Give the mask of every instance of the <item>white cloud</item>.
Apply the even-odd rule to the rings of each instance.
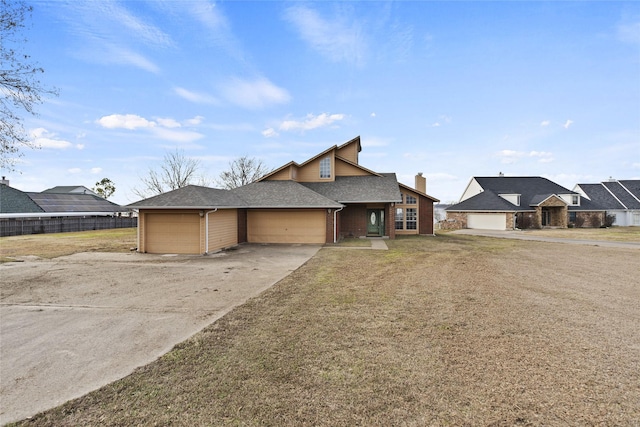
[[[76,144],[76,148],[79,150],[83,150],[85,148],[85,144]]]
[[[164,140],[186,143],[184,142],[192,142],[200,139],[205,136],[200,133],[192,131],[178,131],[165,128],[156,127],[158,128],[153,128],[152,132],[158,137]]]
[[[331,114],[323,113],[316,116],[312,114],[308,114],[305,119],[300,121],[292,120],[286,120],[281,123],[278,130],[287,131],[305,131],[328,126],[334,123],[334,122],[343,120],[345,116],[344,114]]]
[[[182,126],[177,120],[170,118],[159,118],[154,121],[145,118],[134,114],[127,114],[123,115],[117,114],[104,116],[95,122],[108,129],[126,129],[133,130],[142,129],[150,132],[161,139],[176,142],[191,142],[202,138],[204,135],[197,132],[178,129]],[[198,116],[187,121],[196,122],[202,118]]]
[[[443,125],[444,124],[449,124],[452,122],[452,118],[450,116],[444,115],[439,115],[437,119],[431,126],[432,127],[439,127]]]
[[[175,87],[173,90],[176,94],[184,99],[194,103],[203,104],[218,104],[219,102],[217,99],[207,94],[190,91],[184,88],[179,87]]]
[[[91,174],[97,174],[101,173],[103,169],[99,167],[93,167],[95,168],[91,168],[90,171]]]
[[[540,123],[541,128],[542,127],[546,127],[550,125],[550,121],[549,120],[545,120]]]
[[[568,119],[563,126],[566,130],[567,129],[574,123],[572,120]]]
[[[80,168],[71,168],[67,170],[69,173],[76,174],[82,173],[82,169]]]
[[[376,113],[374,112],[373,111],[370,115],[370,117],[375,118],[376,117]]]
[[[123,115],[117,114],[113,114],[108,116],[104,116],[97,121],[101,126],[110,129],[124,128],[125,129],[134,130],[138,128],[146,128],[155,127],[156,123],[134,114],[129,114]]]
[[[232,103],[248,109],[257,109],[276,104],[283,104],[289,102],[291,98],[289,94],[286,90],[275,85],[267,79],[261,78],[252,81],[233,78],[221,87],[221,91],[227,100]]]
[[[167,128],[174,128],[181,127],[181,124],[174,119],[170,118],[158,118],[156,120],[159,125],[164,127]]]
[[[35,145],[41,148],[64,149],[70,148],[73,144],[68,141],[56,138],[56,134],[51,132],[44,128],[38,128],[30,130],[30,135]]]
[[[528,158],[533,159],[537,159],[541,163],[548,163],[554,160],[552,152],[536,151],[528,151],[530,152],[510,150],[506,149],[501,151],[497,153],[497,157],[501,158],[501,163],[506,164],[511,164],[515,163],[521,159],[525,159]]]
[[[273,128],[270,128],[266,129],[261,132],[264,137],[268,138],[275,137],[279,135]]]
[[[346,62],[361,65],[365,62],[367,47],[365,40],[363,26],[353,19],[350,23],[345,17],[337,17],[332,20],[322,18],[317,11],[305,6],[296,5],[287,9],[284,16],[285,20],[292,24],[299,33],[302,39],[308,43],[313,48],[332,61],[339,62]]]
[[[204,117],[202,116],[195,116],[194,118],[188,119],[184,122],[188,125],[194,126],[197,125],[201,124],[204,119]]]

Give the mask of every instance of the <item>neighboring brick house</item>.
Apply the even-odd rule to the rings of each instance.
[[[574,191],[580,193],[583,199],[587,199],[605,209],[608,216],[613,216],[613,225],[622,226],[640,226],[640,180],[619,180],[612,179],[598,184],[578,184],[574,187]]]
[[[256,243],[333,243],[344,237],[386,237],[392,239],[399,235],[433,235],[433,203],[439,201],[426,194],[426,180],[420,173],[416,177],[416,189],[397,182],[395,173],[377,173],[360,165],[358,157],[361,150],[360,137],[356,138],[344,144],[332,147],[302,163],[290,162],[271,172],[256,182],[231,190],[223,190],[204,187],[190,186],[137,202],[128,206],[139,211],[139,251],[158,253],[206,253],[245,242]]]
[[[605,223],[605,211],[594,203],[581,197],[580,193],[569,190],[545,178],[539,177],[475,177],[471,179],[458,203],[446,208],[447,218],[442,224],[442,228],[455,229],[466,228],[504,230],[515,229],[553,227],[564,228],[578,224],[589,227],[599,227]]]

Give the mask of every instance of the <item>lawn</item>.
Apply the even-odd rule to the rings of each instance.
[[[389,251],[322,249],[314,258],[270,289],[235,310],[151,364],[137,369],[132,375],[25,421],[23,425],[227,425],[231,426],[476,425],[640,425],[640,338],[640,288],[637,280],[638,250],[564,245],[445,234],[437,237],[398,238],[387,242]]]
[[[48,259],[80,252],[127,252],[137,246],[137,228],[122,228],[115,229],[62,233],[42,234],[0,237],[0,262],[11,262],[26,256],[35,256]]]
[[[583,240],[598,240],[628,242],[640,242],[640,227],[611,227],[609,228],[577,228],[555,229],[525,230],[521,232],[531,235],[547,237],[564,238]]]

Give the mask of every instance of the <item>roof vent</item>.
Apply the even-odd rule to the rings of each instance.
[[[504,173],[503,172],[499,172],[498,176],[500,177],[504,177]]]
[[[2,184],[8,186],[9,186],[10,182],[11,181],[7,180],[5,176],[2,176],[2,180],[1,178],[0,184]]]

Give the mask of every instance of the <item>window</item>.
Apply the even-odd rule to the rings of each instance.
[[[329,157],[324,157],[320,162],[320,178],[331,178],[331,158]]]
[[[577,218],[576,212],[569,212],[569,223],[575,223],[576,221],[576,216]]]
[[[572,198],[572,205],[579,205],[579,195],[573,195]]]
[[[404,225],[404,213],[402,208],[396,208],[395,215],[395,229],[398,230],[402,230]]]
[[[409,230],[416,230],[417,228],[417,210],[414,208],[410,208],[406,209],[406,229]]]
[[[397,203],[402,204],[403,204],[404,200],[404,194],[401,193],[400,196],[400,201]]]
[[[406,195],[406,204],[416,204],[417,202],[416,198],[410,195]]]

